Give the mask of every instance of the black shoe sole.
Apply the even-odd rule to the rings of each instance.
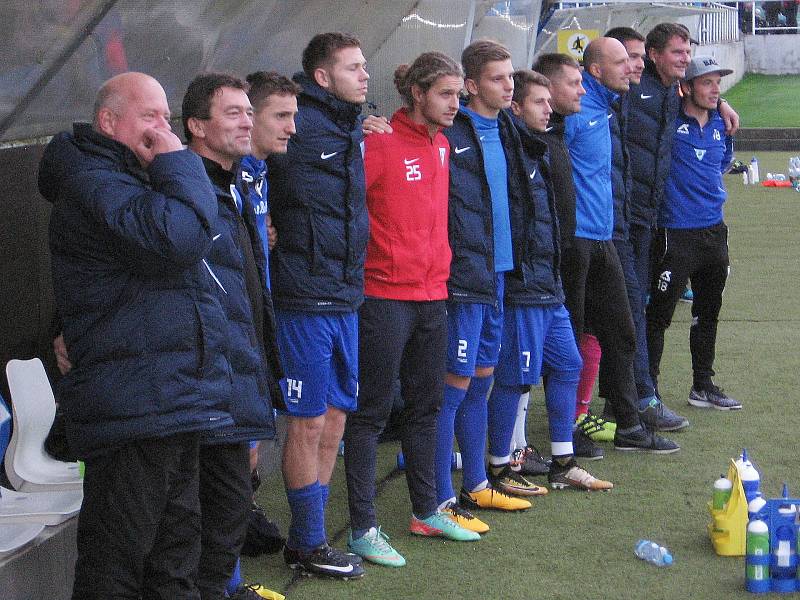
[[[307,577],[317,577],[344,581],[360,579],[366,574],[363,568],[359,571],[354,570],[352,574],[344,574],[333,571],[327,571],[312,567],[308,567],[300,563],[287,563],[288,567],[300,575]]]
[[[671,449],[658,449],[648,448],[637,446],[620,446],[614,445],[615,450],[626,452],[643,452],[647,453],[664,455],[669,454],[675,453],[679,451],[680,447],[675,448]]]

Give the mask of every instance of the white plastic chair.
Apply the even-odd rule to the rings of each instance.
[[[43,531],[45,526],[41,524],[36,524],[26,523],[24,524],[0,524],[0,558],[22,548],[34,540]]]
[[[50,490],[82,490],[82,484],[78,464],[57,461],[45,452],[44,443],[54,420],[56,408],[53,392],[41,361],[36,358],[29,360],[10,360],[6,367],[7,378],[11,395],[12,412],[14,425],[10,444],[6,454],[5,464],[8,480],[16,490],[27,492]]]
[[[57,525],[78,514],[82,505],[83,494],[81,490],[54,491],[45,491],[30,493],[17,492],[0,487],[0,524],[17,523],[37,523],[45,525]]]

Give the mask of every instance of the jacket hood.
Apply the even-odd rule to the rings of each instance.
[[[73,133],[63,132],[56,135],[47,146],[39,166],[38,187],[41,194],[48,202],[54,203],[58,200],[61,188],[68,180],[82,170],[87,170],[111,162],[126,166],[133,173],[144,181],[148,179],[146,173],[141,167],[135,154],[126,146],[95,131],[89,123],[76,123],[73,127]]]
[[[240,162],[240,169],[248,173],[255,178],[262,175],[266,170],[266,162],[257,158],[252,155],[245,155]]]
[[[308,101],[325,106],[330,111],[339,119],[351,122],[358,118],[361,113],[361,105],[348,102],[340,99],[320,86],[301,71],[293,75],[293,79],[302,89],[300,96],[301,101],[304,99]]]

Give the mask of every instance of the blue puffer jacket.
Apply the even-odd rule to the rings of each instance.
[[[547,305],[564,303],[564,298],[560,275],[560,265],[559,226],[554,191],[551,179],[547,144],[533,135],[523,123],[515,119],[522,145],[527,155],[537,167],[528,177],[532,203],[528,205],[528,210],[524,217],[523,222],[527,227],[525,250],[521,268],[506,274],[506,299],[511,304],[534,305]]]
[[[361,145],[363,138],[359,106],[339,100],[302,74],[296,74],[294,80],[304,88],[298,99],[297,134],[291,137],[286,155],[271,155],[268,161],[269,205],[273,224],[278,232],[278,241],[270,256],[270,274],[274,301],[277,308],[321,312],[349,312],[357,309],[363,301],[364,263],[369,232],[369,222],[365,199],[365,179]]]
[[[65,414],[68,439],[78,458],[129,440],[211,430],[233,423],[226,409],[232,396],[226,319],[216,295],[215,283],[201,261],[210,248],[218,215],[215,195],[199,158],[187,150],[158,155],[144,172],[134,154],[126,147],[93,131],[89,124],[77,124],[73,132],[56,135],[46,149],[39,169],[39,191],[54,204],[50,223],[50,242],[55,298],[73,368],[60,382],[59,397]]]
[[[676,84],[665,86],[661,81],[653,63],[646,59],[645,69],[639,86],[631,85],[627,130],[633,182],[631,193],[631,223],[648,227],[655,226],[658,206],[662,202],[664,186],[670,169],[673,125],[677,116],[680,103]]]
[[[275,338],[274,314],[265,282],[263,247],[256,227],[254,209],[235,187],[235,176],[213,161],[203,158],[203,163],[214,188],[218,202],[219,217],[216,224],[214,240],[206,259],[207,268],[218,283],[219,298],[228,320],[230,349],[230,361],[233,373],[233,394],[229,409],[235,425],[208,432],[204,437],[204,443],[236,443],[274,437],[275,425],[271,399],[282,406],[281,390],[277,382],[282,376]],[[250,271],[252,289],[248,289],[248,272],[244,252],[250,252],[255,268]],[[260,297],[255,306],[261,309],[260,315],[255,315],[251,295],[257,291]],[[250,244],[249,248],[239,247],[243,238]],[[237,200],[243,207],[241,215],[236,204]]]
[[[621,240],[626,240],[628,236],[630,215],[630,197],[632,182],[629,154],[626,141],[627,131],[627,116],[629,100],[629,94],[623,94],[611,106],[609,122],[612,146],[612,166],[611,173],[612,191],[614,203],[614,226],[612,239]]]
[[[491,197],[485,171],[480,141],[469,117],[461,110],[456,116],[453,126],[443,131],[450,144],[450,184],[448,229],[452,253],[451,272],[448,282],[449,299],[453,301],[493,304],[503,300],[496,298]],[[537,189],[536,175],[541,173],[539,164],[524,152],[520,137],[509,115],[502,110],[498,117],[500,136],[507,159],[508,172],[509,214],[511,226],[514,269],[506,274],[505,300],[517,304],[540,304],[555,303],[557,294],[538,262],[543,260],[548,262],[546,245],[542,246],[544,254],[539,253],[542,242],[536,238],[541,232],[534,217],[535,206],[532,199]]]

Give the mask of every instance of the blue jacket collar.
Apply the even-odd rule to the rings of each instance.
[[[259,176],[266,171],[266,162],[257,158],[252,155],[246,155],[241,159],[240,164],[241,169],[248,172],[251,176],[255,177]]]
[[[361,113],[361,105],[344,101],[338,98],[320,86],[303,72],[297,72],[292,79],[302,87],[301,98],[305,97],[316,103],[324,106],[333,113],[336,117],[349,122],[355,121]]]
[[[588,71],[583,71],[583,85],[587,92],[589,94],[601,101],[607,106],[610,107],[611,105],[620,95],[610,90],[599,81],[591,75]]]

